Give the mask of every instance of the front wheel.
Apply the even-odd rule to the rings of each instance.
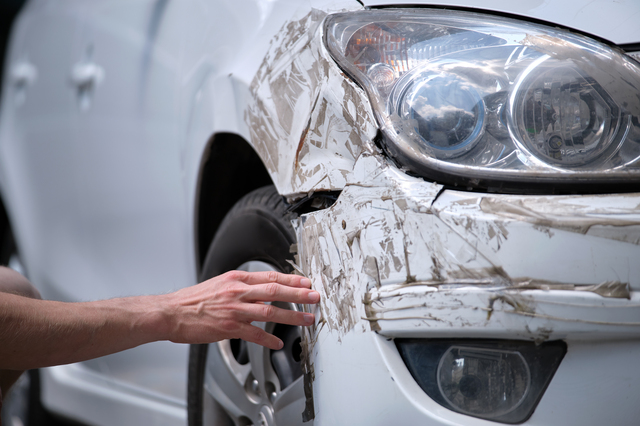
[[[301,327],[269,323],[254,323],[284,340],[284,348],[276,351],[237,339],[226,340],[206,345],[192,345],[190,351],[188,398],[189,426],[214,426],[227,425],[248,426],[301,425],[305,402],[300,356]],[[287,261],[293,259],[289,249],[296,240],[284,202],[272,185],[254,191],[241,199],[226,215],[209,249],[203,266],[202,281],[230,270],[237,269],[251,272],[274,270],[289,273],[291,268]],[[295,304],[277,304],[282,308],[299,309]]]

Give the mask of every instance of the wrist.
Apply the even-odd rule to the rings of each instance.
[[[172,314],[169,299],[166,295],[156,295],[152,296],[142,296],[123,299],[130,305],[130,311],[134,312],[133,327],[134,334],[138,334],[141,338],[141,343],[145,343],[164,340],[170,340],[171,334]]]

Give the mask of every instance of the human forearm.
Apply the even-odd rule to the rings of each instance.
[[[85,360],[112,353],[162,338],[162,309],[154,302],[155,296],[146,296],[80,303],[66,303],[51,301],[35,300],[9,294],[0,294],[0,369],[26,369],[63,364]]]
[[[278,338],[251,324],[254,321],[268,321],[302,326],[314,323],[314,315],[281,309],[264,302],[279,301],[310,304],[319,302],[319,294],[309,289],[310,282],[304,278],[270,272],[252,273],[234,271],[167,295],[131,297],[92,302],[70,303],[36,300],[0,292],[0,369],[28,369],[76,362],[106,355],[157,340],[168,340],[180,343],[207,343],[230,338],[241,338],[278,350],[283,344]]]

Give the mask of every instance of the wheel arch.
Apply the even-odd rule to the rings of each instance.
[[[5,207],[4,198],[2,194],[0,194],[0,266],[6,266],[10,256],[15,247],[16,242],[14,241],[12,228],[7,211]]]
[[[271,177],[259,156],[253,148],[243,137],[233,133],[217,133],[212,136],[209,141],[202,157],[198,180],[198,188],[196,196],[195,221],[196,250],[197,268],[199,274],[209,246],[220,224],[227,213],[241,197],[252,191],[263,186],[273,184]]]

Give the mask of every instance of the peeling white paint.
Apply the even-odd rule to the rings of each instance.
[[[378,128],[365,93],[342,74],[323,49],[321,22],[325,15],[316,11],[282,27],[251,86],[252,105],[244,112],[252,143],[270,171],[280,192],[292,201],[315,191],[342,190],[334,206],[301,216],[294,225],[298,239],[295,270],[311,279],[322,300],[316,311],[319,322],[303,335],[303,359],[307,400],[306,419],[327,411],[313,402],[331,400],[327,387],[314,395],[323,376],[322,365],[338,353],[343,341],[355,341],[372,331],[386,337],[480,337],[542,341],[550,339],[597,340],[639,338],[640,325],[640,194],[585,196],[526,196],[486,194],[446,190],[440,185],[411,177],[390,163],[373,142]]]
[[[488,294],[480,303],[470,304],[474,313],[458,314],[458,325],[485,327],[487,310],[506,303],[505,294],[521,295],[530,292],[557,295],[572,294],[575,298],[596,297],[596,306],[602,300],[616,299],[616,303],[631,303],[635,291],[640,289],[640,251],[639,245],[640,215],[638,194],[602,196],[535,196],[491,195],[441,190],[440,186],[407,176],[377,155],[362,154],[357,160],[353,171],[347,175],[347,185],[336,203],[331,208],[302,216],[297,225],[300,268],[322,294],[321,321],[339,339],[352,330],[385,330],[381,323],[390,319],[387,315],[379,316],[381,308],[405,314],[412,310],[421,312],[409,314],[422,321],[439,319],[428,302],[436,291],[442,302],[441,308],[454,309],[447,300],[467,294],[469,287]],[[411,305],[381,303],[379,292],[398,285],[421,290],[413,294]],[[511,330],[524,337],[529,319],[520,318]],[[419,323],[406,327],[428,335],[430,327]],[[594,326],[600,321],[586,316],[580,320]],[[550,312],[544,316],[560,321],[561,314]],[[522,317],[527,315],[525,310],[516,310]],[[490,308],[489,297],[496,297]],[[481,323],[472,319],[479,315]]]
[[[566,290],[495,289],[472,285],[453,286],[416,284],[411,286],[389,286],[379,289],[372,289],[366,297],[369,302],[364,319],[374,323],[380,334],[395,337],[415,337],[514,338],[534,340],[538,342],[551,339],[605,340],[625,338],[637,338],[640,328],[640,296],[636,294],[631,298],[606,298],[594,293]]]
[[[252,144],[264,162],[280,192],[293,198],[311,191],[330,190],[340,190],[345,186],[347,174],[352,171],[356,160],[362,152],[374,153],[375,147],[372,141],[377,131],[377,127],[370,105],[364,92],[350,80],[346,78],[323,47],[321,25],[326,13],[314,10],[299,21],[287,23],[272,41],[270,49],[251,84],[250,90],[253,100],[245,112],[245,120],[250,132]]]
[[[553,229],[598,236],[640,245],[640,224],[637,220],[640,210],[640,206],[629,205],[637,202],[636,195],[615,197],[617,205],[610,206],[599,203],[592,205],[581,205],[575,201],[577,197],[554,197],[500,198],[484,197],[480,202],[480,207],[483,212],[494,215],[507,220],[517,220],[533,224],[538,227],[548,229],[547,233],[549,237],[553,236]],[[600,201],[610,200],[614,197],[609,196]],[[590,197],[596,201],[599,197]]]
[[[302,217],[297,225],[300,267],[304,274],[317,280],[315,284],[323,296],[320,308],[322,320],[329,330],[335,331],[341,336],[353,329],[363,315],[362,299],[366,288],[379,286],[389,282],[403,282],[411,279],[411,268],[407,266],[409,252],[403,249],[411,244],[411,238],[403,233],[402,218],[409,209],[428,212],[430,204],[440,190],[439,185],[427,184],[420,179],[409,178],[387,164],[384,159],[376,155],[363,154],[359,157],[354,170],[347,178],[370,183],[371,187],[363,187],[356,183],[347,183],[347,187],[335,205],[328,209]],[[403,199],[403,190],[409,190],[420,196],[410,204],[397,203],[392,200]]]

